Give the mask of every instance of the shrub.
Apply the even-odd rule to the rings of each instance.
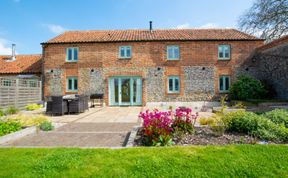
[[[264,113],[263,116],[267,118],[273,122],[277,124],[284,124],[287,129],[288,127],[288,111],[283,109],[275,109],[275,110],[268,112]]]
[[[4,111],[0,108],[0,117],[4,116],[5,115]]]
[[[171,144],[172,142],[171,134],[173,129],[171,127],[173,121],[172,118],[172,113],[171,111],[167,112],[161,112],[156,109],[155,110],[151,112],[148,110],[145,112],[141,112],[139,116],[143,119],[144,139],[144,144],[149,146],[153,145],[154,146],[160,145],[162,146]]]
[[[17,107],[11,106],[9,107],[5,110],[5,114],[8,115],[17,114],[19,111],[19,109],[15,108]]]
[[[237,112],[231,112],[224,115],[223,120],[224,125],[226,129],[226,130],[240,133],[249,134],[265,140],[273,140],[288,141],[288,129],[276,124],[264,117],[251,112],[239,111],[235,111]]]
[[[249,76],[244,75],[239,77],[238,77],[237,81],[233,83],[233,84],[230,89],[230,95],[232,99],[242,100],[253,99],[260,99],[265,97],[267,93],[267,91],[264,86],[260,81]]]
[[[21,124],[17,122],[10,121],[6,122],[4,121],[0,121],[0,136],[2,136],[10,133],[15,132],[21,129]]]
[[[35,116],[28,115],[30,116],[26,115],[18,115],[14,116],[11,116],[6,118],[6,120],[11,121],[15,121],[20,123],[22,127],[37,126],[38,126],[43,122],[48,121],[48,118],[46,116],[42,115],[33,115]]]
[[[50,121],[45,121],[43,122],[39,125],[39,128],[44,131],[49,131],[54,129],[54,127]]]
[[[200,126],[201,125],[213,125],[216,121],[214,117],[210,117],[206,118],[203,117],[199,119]]]
[[[31,111],[39,109],[43,107],[43,105],[39,104],[30,104],[25,107],[27,109],[25,110]]]
[[[194,130],[194,125],[196,120],[198,116],[198,114],[197,112],[194,116],[192,113],[192,109],[188,108],[184,108],[182,107],[177,109],[176,109],[173,122],[172,125],[173,130],[176,130],[185,133],[192,133]]]
[[[162,112],[156,109],[151,112],[148,110],[139,114],[139,117],[143,119],[144,140],[144,144],[150,146],[150,145],[157,146],[162,146],[169,145],[173,144],[172,139],[173,134],[184,133],[192,133],[194,129],[195,120],[197,119],[198,114],[194,115],[192,114],[192,110],[189,108],[185,108],[179,108],[174,112],[170,111]]]

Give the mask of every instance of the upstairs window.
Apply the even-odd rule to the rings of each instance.
[[[69,62],[77,62],[78,60],[78,52],[79,48],[75,47],[70,47],[66,49],[66,61]]]
[[[170,60],[179,60],[180,56],[179,46],[174,45],[172,46],[167,46],[167,59]]]
[[[180,80],[178,76],[169,76],[168,79],[168,93],[179,93],[180,91]]]
[[[68,77],[67,80],[67,85],[66,83],[67,87],[67,91],[70,92],[74,92],[78,91],[78,78],[76,77]]]
[[[131,46],[120,46],[119,49],[119,57],[122,58],[131,58],[132,52]]]
[[[229,91],[230,85],[230,76],[220,76],[219,81],[219,91],[222,93],[227,93]]]
[[[230,45],[219,45],[218,48],[218,59],[221,60],[230,60],[230,54],[231,52],[230,47],[231,49]]]

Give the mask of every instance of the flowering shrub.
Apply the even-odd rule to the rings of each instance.
[[[155,109],[155,110],[151,112],[148,110],[145,112],[141,112],[139,116],[143,119],[144,139],[144,144],[147,145],[154,145],[152,146],[159,145],[166,145],[171,143],[172,142],[171,135],[172,130],[171,126],[172,122],[172,112],[162,112]]]
[[[174,131],[176,130],[185,133],[192,133],[194,129],[194,125],[198,116],[198,114],[197,112],[194,116],[192,113],[192,109],[188,108],[180,107],[181,108],[177,108],[175,112],[175,117],[173,121],[172,127]]]
[[[148,110],[139,114],[139,117],[143,119],[144,140],[144,144],[149,146],[151,145],[155,146],[159,145],[163,146],[165,145],[169,145],[173,144],[172,139],[172,138],[174,131],[181,131],[186,133],[188,132],[189,133],[193,132],[195,121],[198,116],[198,114],[194,115],[192,115],[192,110],[189,108],[178,108],[175,112],[169,111],[163,112],[156,109],[152,111]]]

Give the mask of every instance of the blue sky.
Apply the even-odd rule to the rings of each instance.
[[[239,16],[252,5],[253,0],[159,0],[0,0],[0,15],[1,19],[0,28],[0,54],[10,54],[12,42],[17,44],[16,48],[17,54],[33,54],[41,53],[41,42],[45,42],[66,30],[114,29],[145,29],[149,27],[149,21],[153,20],[153,28],[216,28],[237,27],[237,23]]]

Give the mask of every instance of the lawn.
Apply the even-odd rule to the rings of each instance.
[[[121,149],[88,149],[66,148],[38,148],[34,149],[30,148],[0,148],[0,177],[288,177],[288,149],[287,145],[230,145],[228,146],[208,146],[186,147],[139,148]]]

